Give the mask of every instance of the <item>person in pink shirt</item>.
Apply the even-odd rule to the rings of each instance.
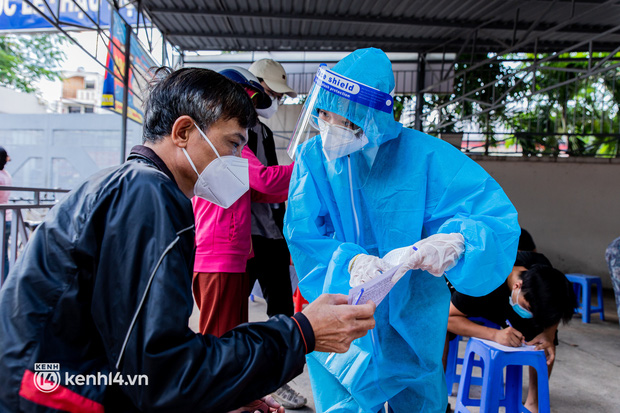
[[[293,164],[285,166],[264,166],[251,150],[246,145],[241,152],[242,157],[248,161],[250,190],[229,207],[225,208],[195,196],[192,201],[196,226],[196,250],[194,266],[193,287],[194,298],[200,311],[199,329],[202,334],[211,334],[219,337],[236,326],[248,321],[248,296],[250,292],[249,277],[246,271],[247,260],[253,256],[251,236],[251,202],[279,203],[286,201]],[[219,72],[243,85],[257,108],[265,108],[271,105],[271,100],[251,73],[241,67],[234,67]]]
[[[5,170],[5,166],[11,159],[6,150],[0,146],[0,186],[12,186],[12,176]],[[5,246],[8,241],[10,232],[10,228],[12,217],[12,210],[6,210],[5,215],[4,233],[5,239]],[[0,191],[0,204],[8,204],[10,195],[10,191]],[[5,278],[9,271],[8,250],[5,251],[4,258],[4,268],[3,277]]]

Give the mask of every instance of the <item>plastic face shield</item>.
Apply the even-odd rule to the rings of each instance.
[[[318,70],[311,89],[300,115],[287,151],[290,157],[294,160],[299,146],[312,139],[320,139],[323,151],[328,161],[371,147],[376,147],[373,136],[379,135],[375,115],[379,112],[392,113],[393,99],[391,95],[338,74],[321,65]]]

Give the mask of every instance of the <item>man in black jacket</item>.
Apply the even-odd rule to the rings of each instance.
[[[306,354],[314,350],[345,352],[353,339],[363,336],[374,324],[374,304],[347,306],[344,295],[326,295],[293,317],[277,316],[264,323],[244,324],[219,338],[192,333],[187,324],[193,305],[191,289],[194,223],[190,199],[195,192],[223,198],[230,195],[218,181],[236,177],[229,156],[238,157],[247,139],[247,129],[257,121],[254,109],[244,90],[221,75],[205,69],[186,68],[171,73],[159,72],[145,107],[143,146],[134,147],[126,163],[95,174],[53,208],[33,235],[0,292],[0,411],[36,412],[53,411],[85,412],[186,411],[223,412],[243,406],[269,393],[302,372]]]

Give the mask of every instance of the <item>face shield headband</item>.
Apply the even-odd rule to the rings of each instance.
[[[349,149],[338,151],[338,156],[343,156],[363,148],[369,141],[369,137],[375,134],[379,134],[377,118],[377,114],[391,114],[393,109],[393,97],[389,94],[343,76],[328,69],[324,64],[320,66],[314,79],[313,85],[300,115],[292,138],[287,151],[290,157],[294,159],[300,146],[317,136],[321,131],[317,119],[320,110],[330,112],[348,120],[357,128],[361,129],[361,133],[355,129],[351,132],[361,140],[347,145]],[[331,147],[340,146],[337,142],[332,141],[340,136],[352,136],[352,134],[336,134],[332,133],[329,138]]]

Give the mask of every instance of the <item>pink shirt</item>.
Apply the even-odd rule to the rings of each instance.
[[[12,186],[12,178],[10,174],[4,169],[0,171],[0,186]],[[0,204],[8,204],[9,199],[10,195],[10,191],[0,191]],[[7,209],[6,214],[6,221],[12,220],[12,211]]]
[[[192,202],[194,210],[196,229],[196,253],[194,267],[194,272],[222,272],[241,273],[245,272],[247,260],[253,256],[251,237],[251,202],[281,203],[287,199],[289,184],[293,168],[293,164],[285,166],[264,166],[246,145],[242,152],[242,157],[248,159],[250,191],[246,192],[243,196],[227,209],[222,208],[199,197],[193,197]]]

